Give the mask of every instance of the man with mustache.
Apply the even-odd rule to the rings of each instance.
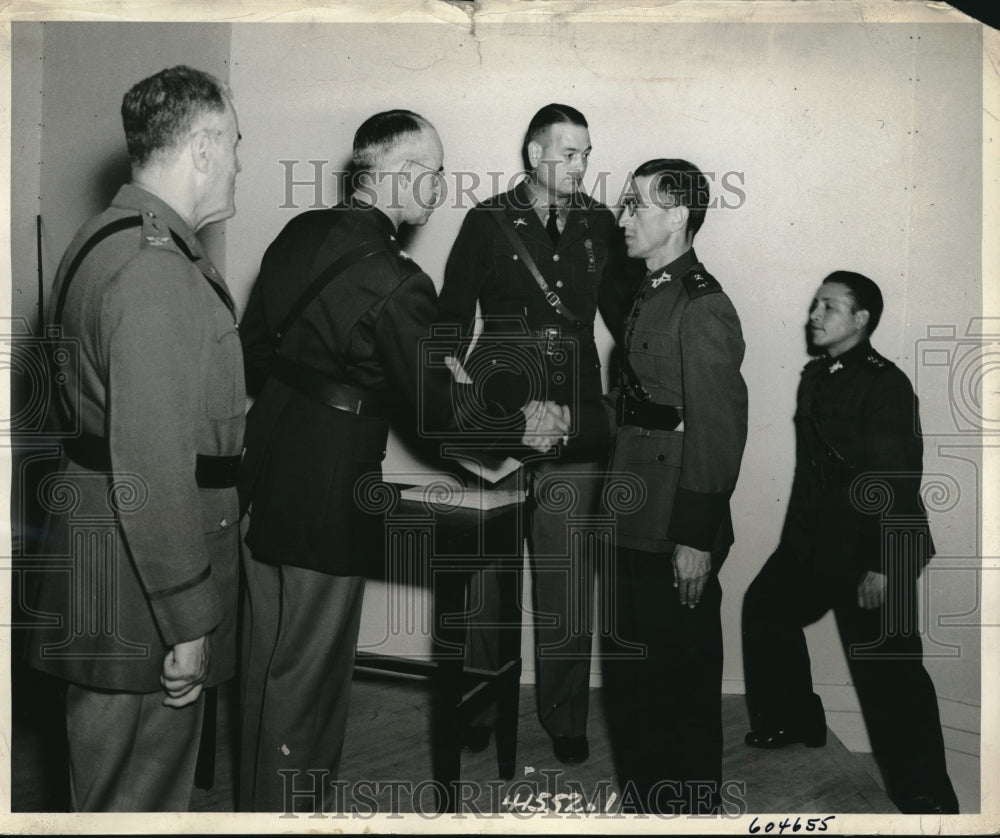
[[[616,559],[613,583],[616,636],[609,639],[602,661],[606,703],[617,769],[623,786],[623,803],[641,812],[707,814],[717,810],[721,793],[722,722],[721,717],[722,658],[721,595],[718,572],[734,540],[729,502],[738,477],[747,431],[747,390],[740,371],[745,349],[739,318],[726,293],[699,261],[692,243],[705,218],[710,193],[705,175],[686,160],[656,159],[642,164],[634,173],[634,192],[626,197],[620,219],[629,255],[643,259],[648,269],[626,320],[621,381],[609,398],[617,427],[611,461],[611,473],[630,473],[638,484],[635,501],[616,511]]]

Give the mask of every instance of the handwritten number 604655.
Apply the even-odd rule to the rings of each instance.
[[[802,831],[807,832],[823,832],[828,830],[828,822],[836,819],[835,814],[830,816],[809,818],[804,821],[801,817],[796,816],[793,822],[789,817],[778,821],[768,821],[762,824],[758,823],[758,818],[754,817],[749,826],[748,831],[751,834],[763,833],[767,834],[776,832],[780,835],[789,830],[794,833]]]

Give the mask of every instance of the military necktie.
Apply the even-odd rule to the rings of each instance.
[[[558,226],[557,208],[553,206],[549,208],[548,218],[546,224],[546,229],[554,245],[557,244],[560,237],[560,232]]]

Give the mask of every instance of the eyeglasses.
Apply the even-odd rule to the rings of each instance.
[[[622,209],[627,212],[628,217],[634,217],[637,208],[650,206],[640,198],[630,195],[622,199]],[[652,205],[667,210],[680,206],[678,203],[664,204],[654,199]]]
[[[406,159],[406,162],[412,163],[426,170],[435,174],[439,178],[443,177],[444,173],[444,169],[443,165],[436,169],[421,163],[418,161],[410,159]]]

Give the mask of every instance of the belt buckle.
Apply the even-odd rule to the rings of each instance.
[[[636,412],[634,404],[634,398],[623,394],[620,406],[621,417],[620,424],[627,424],[634,423]]]
[[[542,335],[545,341],[545,347],[544,351],[546,355],[555,355],[559,348],[560,336],[560,328],[556,326],[544,327],[542,331]]]

